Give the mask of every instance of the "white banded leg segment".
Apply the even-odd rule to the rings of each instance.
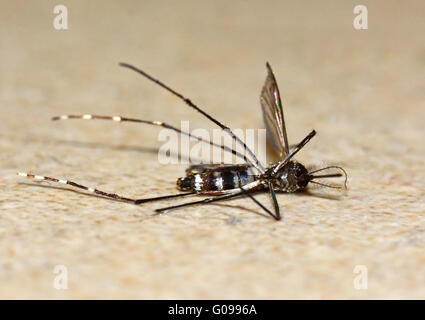
[[[119,122],[122,121],[122,117],[120,116],[104,116],[88,114],[84,114],[80,115],[64,115],[52,117],[52,120],[63,120],[74,119],[91,120],[96,119],[107,120],[111,120]],[[132,119],[128,119],[127,121],[132,121]]]
[[[220,148],[225,151],[230,152],[241,159],[242,159],[256,168],[261,172],[264,172],[256,163],[249,160],[246,155],[239,152],[227,146],[214,143],[215,142],[210,141],[183,131],[179,129],[164,122],[158,121],[151,121],[139,119],[122,117],[120,116],[107,116],[87,114],[83,114],[81,115],[66,115],[56,116],[51,119],[54,120],[65,120],[70,119],[93,120],[109,120],[117,122],[130,122],[147,124],[162,127],[171,130],[202,142],[207,143],[212,146]]]
[[[99,190],[95,188],[91,188],[77,183],[72,181],[67,180],[63,180],[55,178],[44,176],[35,175],[26,173],[21,173],[21,172],[17,174],[22,177],[26,177],[34,179],[41,181],[49,181],[57,183],[69,185],[73,187],[85,190],[89,192],[109,198],[128,202],[133,202],[133,204],[136,200],[134,199],[123,197],[113,193],[109,193]]]

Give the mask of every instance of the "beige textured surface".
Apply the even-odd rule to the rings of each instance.
[[[353,30],[353,1],[296,1],[289,2],[239,1],[174,1],[157,3],[144,1],[61,1],[69,7],[69,31],[55,31],[52,26],[54,1],[10,1],[0,4],[0,298],[384,298],[425,298],[424,112],[425,80],[424,3],[415,1],[360,1],[369,8],[369,31]],[[297,157],[309,165],[338,164],[347,168],[350,176],[348,193],[340,194],[324,189],[305,194],[277,196],[286,219],[278,223],[260,216],[255,205],[243,199],[152,217],[152,208],[176,202],[168,201],[139,207],[89,196],[59,188],[41,186],[13,175],[19,170],[71,179],[129,196],[155,196],[174,192],[174,180],[184,172],[185,165],[162,166],[157,162],[157,128],[102,122],[49,122],[50,116],[67,113],[119,114],[180,124],[180,119],[191,120],[191,128],[212,126],[170,95],[130,71],[117,67],[119,60],[137,64],[182,92],[234,128],[256,128],[262,126],[258,95],[266,74],[265,61],[271,61],[283,95],[290,141],[298,141],[313,127],[319,134]],[[52,287],[54,265],[68,266],[69,289],[61,292]],[[366,265],[369,271],[369,290],[355,290],[353,284],[355,265]],[[268,204],[267,194],[257,198]]]

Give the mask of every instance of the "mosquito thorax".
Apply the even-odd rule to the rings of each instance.
[[[286,192],[295,192],[304,189],[307,185],[311,178],[306,168],[300,163],[296,161],[290,161],[280,170],[277,173],[273,178],[273,184],[278,190]]]

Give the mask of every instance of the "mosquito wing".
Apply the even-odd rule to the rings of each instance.
[[[277,83],[269,63],[266,63],[268,74],[261,92],[260,100],[263,114],[263,118],[266,128],[268,136],[268,140],[275,152],[279,154],[280,157],[285,157],[289,152],[289,147],[286,130],[281,100]]]

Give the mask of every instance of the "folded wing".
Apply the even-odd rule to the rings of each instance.
[[[269,142],[276,153],[278,153],[281,158],[285,157],[289,152],[289,147],[286,130],[281,100],[279,90],[273,72],[268,62],[267,64],[268,74],[261,92],[260,100],[263,114],[263,118],[266,128]]]

